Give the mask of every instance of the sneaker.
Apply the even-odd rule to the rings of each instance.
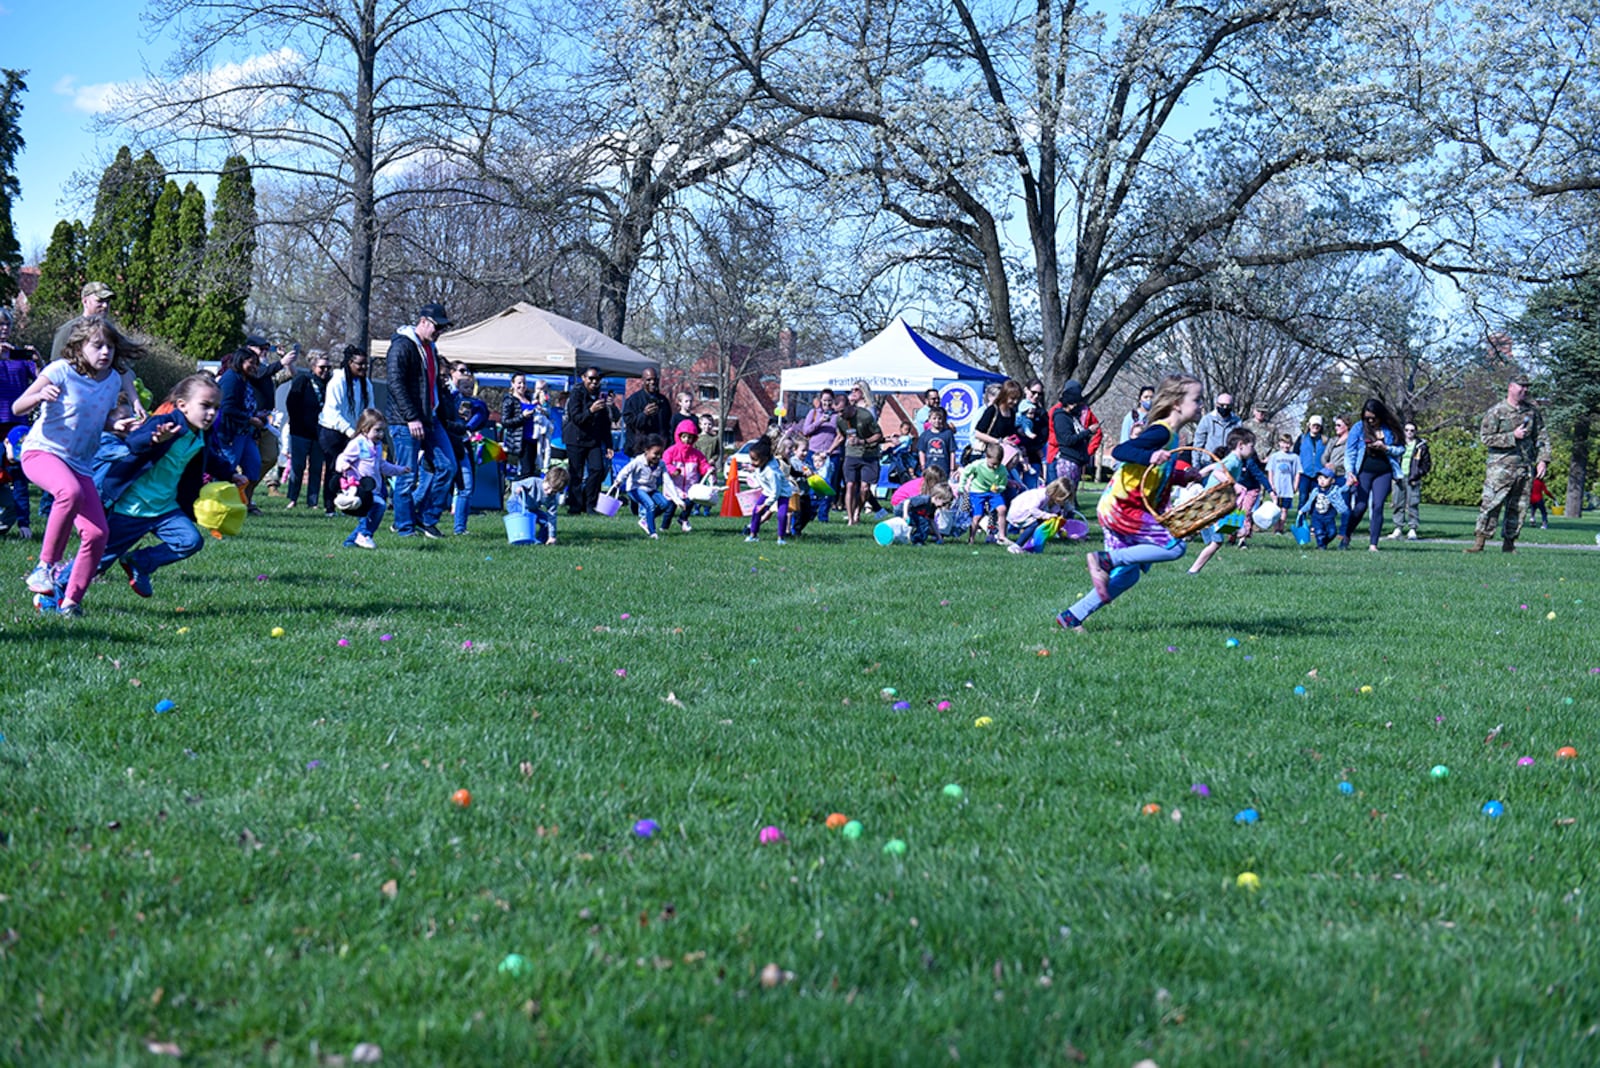
[[[292,499],[285,504],[285,510],[292,510],[296,508],[296,501]]]
[[[445,536],[438,528],[436,524],[427,524],[419,527],[425,538],[432,540],[442,540]]]
[[[785,539],[781,537],[776,539],[776,544],[780,546],[786,545],[787,543]]]
[[[247,505],[247,515],[253,517],[260,517],[264,515],[261,509],[253,503]]]
[[[1414,541],[1419,540],[1417,531],[1414,529],[1409,530],[1406,536],[1406,540]]]
[[[355,547],[366,549],[375,549],[375,544],[374,540],[370,535],[364,534],[357,534],[353,543]]]
[[[1005,536],[996,534],[993,540],[994,544],[1002,546],[1009,546],[1013,544],[1010,539]]]
[[[38,594],[53,594],[56,586],[56,579],[62,569],[60,564],[46,564],[40,561],[25,579],[26,586],[32,592]]]
[[[1398,526],[1387,536],[1389,540],[1395,540],[1402,537],[1402,529]]]
[[[1064,610],[1056,616],[1056,623],[1064,629],[1079,633],[1085,632],[1081,622],[1068,610]]]
[[[74,603],[63,602],[59,604],[58,613],[61,616],[67,618],[82,618],[83,614],[83,610],[80,604]]]
[[[647,534],[650,532],[646,520],[642,515],[637,519],[637,524],[641,530],[646,532]]]
[[[659,540],[659,535],[653,532],[648,534],[649,540]]]
[[[1026,551],[1020,544],[1012,543],[1007,546],[1008,552],[1021,555],[1025,553]]]
[[[746,536],[744,540],[747,543],[755,543],[759,541],[758,537],[753,534]]]
[[[1103,602],[1110,602],[1109,583],[1110,573],[1100,558],[1102,554],[1096,550],[1086,554],[1086,563],[1093,588]]]
[[[334,518],[337,514],[334,510],[330,509],[326,509],[323,513],[324,518]]]
[[[1379,552],[1379,547],[1375,544],[1369,544],[1368,551],[1374,553]]]
[[[130,560],[124,559],[119,561],[123,571],[127,577],[130,588],[141,598],[150,598],[153,594],[153,588],[150,576],[134,567]]]
[[[683,520],[680,524],[680,529],[682,533],[687,533],[692,532],[692,527],[688,520]]]
[[[49,615],[56,614],[59,608],[58,601],[53,595],[36,593],[32,599],[35,608],[42,615]]]

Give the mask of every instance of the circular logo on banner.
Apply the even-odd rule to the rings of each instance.
[[[974,386],[961,382],[956,382],[944,387],[940,394],[941,404],[946,411],[949,425],[953,428],[962,428],[974,419],[978,411],[979,395]]]

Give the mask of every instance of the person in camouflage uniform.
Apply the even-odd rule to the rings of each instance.
[[[1508,386],[1506,399],[1496,404],[1485,413],[1480,428],[1480,438],[1488,449],[1487,469],[1473,545],[1464,551],[1471,553],[1482,552],[1487,541],[1494,536],[1501,509],[1506,513],[1502,551],[1512,553],[1529,507],[1529,495],[1532,477],[1545,477],[1551,453],[1542,415],[1528,397],[1529,389],[1526,379],[1513,379]]]

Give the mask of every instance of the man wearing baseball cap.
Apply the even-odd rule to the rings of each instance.
[[[73,328],[80,320],[92,315],[104,315],[109,319],[110,303],[115,293],[108,284],[98,281],[89,281],[80,292],[82,312],[80,316],[72,318],[59,327],[53,338],[50,358],[52,362],[60,358]],[[138,395],[133,371],[127,369],[121,373],[122,383],[122,396],[141,420],[146,414]]]
[[[1303,509],[1316,487],[1316,473],[1323,465],[1323,455],[1327,444],[1323,434],[1323,416],[1313,414],[1308,418],[1305,429],[1295,441],[1293,447],[1299,459],[1300,471],[1297,488],[1298,506]]]
[[[430,540],[444,537],[437,524],[447,508],[456,469],[455,453],[439,410],[449,392],[442,378],[444,367],[436,348],[437,339],[452,323],[442,304],[429,302],[420,308],[415,326],[400,326],[391,340],[386,359],[389,422],[396,463],[408,471],[396,477],[394,489],[394,530],[399,537],[409,537],[419,531]]]

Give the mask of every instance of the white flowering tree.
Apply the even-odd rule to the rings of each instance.
[[[1040,370],[1052,388],[1072,376],[1097,397],[1130,359],[1190,316],[1249,310],[1242,298],[1287,265],[1354,254],[1390,254],[1427,268],[1458,257],[1469,268],[1478,264],[1457,233],[1436,228],[1455,204],[1438,192],[1437,131],[1423,122],[1399,79],[1417,63],[1404,38],[1367,31],[1353,22],[1372,12],[1313,0],[1220,0],[1188,5],[1145,0],[1113,14],[1065,0],[1008,5],[962,0],[930,7],[869,0],[859,5],[796,9],[777,0],[752,0],[718,14],[725,40],[766,95],[795,113],[821,120],[807,146],[807,163],[896,221],[897,256],[923,256],[952,278],[952,293],[970,298],[1001,366],[1017,378]],[[1433,4],[1396,0],[1385,5],[1382,25],[1427,23]],[[1275,207],[1289,199],[1306,206],[1292,218]]]

